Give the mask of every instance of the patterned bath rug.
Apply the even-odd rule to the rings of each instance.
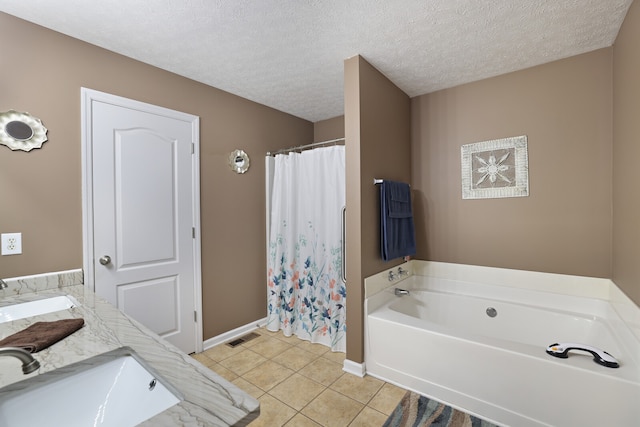
[[[497,427],[496,425],[458,410],[439,402],[409,391],[408,391],[382,427]]]

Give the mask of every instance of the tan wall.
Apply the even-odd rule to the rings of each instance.
[[[640,305],[640,264],[637,259],[640,252],[640,194],[638,190],[640,179],[640,168],[637,163],[640,157],[640,5],[637,1],[632,4],[614,45],[613,90],[614,95],[613,116],[613,280],[627,295]]]
[[[307,143],[313,141],[313,124],[202,84],[192,81],[0,13],[0,111],[11,109],[27,111],[42,119],[49,132],[49,141],[33,152],[13,152],[4,146],[0,146],[0,232],[23,232],[23,255],[0,257],[0,277],[13,277],[82,267],[80,100],[80,87],[86,87],[200,116],[202,251],[204,340],[266,316],[264,184],[264,156],[266,151]],[[251,168],[244,176],[233,173],[227,165],[227,156],[235,148],[243,148],[252,158]]]
[[[345,134],[345,121],[344,116],[337,117],[321,121],[314,123],[314,142],[319,142],[331,140],[340,138],[344,138]]]
[[[409,182],[411,175],[409,167],[411,154],[410,121],[410,98],[359,55],[345,60],[345,107],[347,206],[346,272],[347,276],[347,359],[360,363],[364,360],[363,331],[363,279],[398,264],[402,261],[383,262],[380,253],[379,190],[373,183],[373,178],[378,178]]]
[[[612,75],[612,48],[607,48],[590,53],[419,97],[412,99],[412,177],[419,258],[428,260],[600,277],[611,277]],[[520,135],[528,135],[530,197],[482,200],[462,200],[460,147],[465,144]]]

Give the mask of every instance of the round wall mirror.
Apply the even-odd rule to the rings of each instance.
[[[23,122],[19,121],[12,121],[6,124],[5,129],[6,133],[11,137],[17,140],[26,141],[32,138],[34,134],[33,129],[27,124]]]
[[[231,169],[237,173],[241,174],[246,172],[249,168],[250,164],[250,160],[246,152],[237,149],[232,152],[229,157],[229,165]]]
[[[19,112],[14,110],[10,110],[5,112],[0,113],[0,144],[6,145],[12,150],[30,151],[34,148],[40,148],[47,139],[46,135],[47,130],[42,124],[41,120],[32,116],[28,113]]]

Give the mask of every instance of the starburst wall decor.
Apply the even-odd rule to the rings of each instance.
[[[500,198],[511,197],[521,197],[529,195],[528,168],[527,135],[480,142],[463,145],[461,149],[462,173],[462,199]]]

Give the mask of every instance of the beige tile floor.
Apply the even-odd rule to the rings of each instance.
[[[345,353],[332,353],[328,347],[307,342],[294,337],[287,338],[280,332],[274,333],[263,328],[256,331],[261,336],[233,348],[224,343],[193,356],[197,360],[260,401],[261,414],[250,427],[275,427],[280,426],[295,427],[318,426],[331,427],[352,426],[373,427],[382,425],[404,395],[406,390],[369,376],[362,378],[341,371]]]

